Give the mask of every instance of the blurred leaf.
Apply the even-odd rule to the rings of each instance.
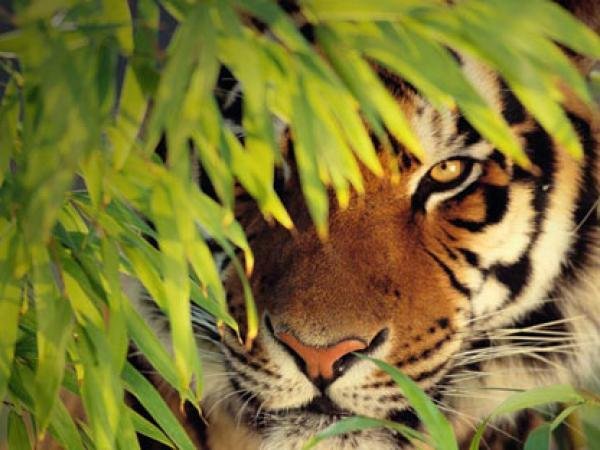
[[[50,259],[46,249],[40,246],[36,246],[31,249],[33,273],[33,290],[36,302],[37,336],[38,359],[35,380],[35,410],[39,431],[43,433],[50,421],[50,417],[64,373],[66,345],[72,331],[72,312],[68,300],[58,292],[50,264]]]
[[[550,447],[551,429],[551,425],[548,423],[543,423],[543,424],[534,429],[529,435],[525,443],[524,450],[548,450]]]
[[[97,296],[86,275],[80,266],[66,254],[61,261],[61,274],[64,285],[66,295],[70,302],[79,323],[84,323],[85,320],[89,320],[93,325],[99,328],[103,326],[103,320],[98,309]]]
[[[178,199],[173,191],[166,186],[157,186],[152,195],[151,203],[152,215],[158,231],[158,240],[161,252],[163,280],[166,302],[166,310],[171,326],[175,364],[179,380],[178,391],[185,392],[192,380],[192,375],[196,379],[197,387],[196,397],[200,396],[201,369],[192,329],[189,302],[190,283],[184,242],[193,241],[193,236],[195,232],[194,225],[187,213],[187,209],[178,208]],[[175,188],[174,183],[168,187]]]
[[[10,411],[8,417],[8,445],[11,450],[29,450],[32,448],[26,427],[22,417],[13,411]]]
[[[122,51],[127,55],[130,55],[133,51],[133,36],[132,23],[128,3],[120,0],[102,0],[102,4],[103,14],[100,20],[105,21],[110,24],[116,25],[117,29],[115,33]]]
[[[91,435],[96,445],[101,448],[114,448],[118,434],[119,424],[124,407],[123,402],[123,392],[118,373],[118,367],[114,367],[115,358],[112,353],[108,336],[101,330],[89,325],[84,328],[78,327],[77,332],[77,355],[83,366],[83,374],[80,391],[90,427]]]
[[[64,446],[64,448],[71,450],[84,450],[79,433],[71,415],[71,413],[65,406],[62,401],[58,401],[55,405],[52,420],[50,426],[50,431],[54,438]]]
[[[320,179],[319,175],[316,151],[319,147],[318,138],[313,127],[310,106],[303,94],[304,86],[304,79],[299,79],[297,90],[294,94],[292,106],[293,110],[292,124],[293,123],[292,133],[294,144],[295,154],[302,190],[306,199],[309,212],[321,237],[326,237],[328,233],[327,218],[329,210],[327,192]]]
[[[0,398],[4,399],[10,376],[17,336],[19,313],[22,301],[22,288],[20,284],[14,277],[12,271],[15,265],[15,257],[17,242],[14,224],[0,219],[0,262],[0,315],[3,319],[3,325],[0,329]]]
[[[123,303],[123,297],[119,271],[119,250],[113,241],[106,239],[102,239],[103,273],[106,283],[105,290],[107,294],[108,306],[108,314],[107,337],[111,347],[112,365],[113,369],[119,373],[127,357],[128,342]]]
[[[107,131],[113,148],[113,164],[117,170],[122,168],[134,145],[137,137],[141,129],[142,122],[145,116],[147,105],[145,96],[142,90],[141,83],[136,75],[132,66],[129,64],[125,70],[122,92],[120,99],[118,112],[114,126],[109,127]]]
[[[76,0],[32,0],[23,11],[19,15],[17,18],[17,22],[21,24],[32,21],[46,18],[56,13],[61,9],[66,9],[76,3]]]
[[[350,20],[365,20],[376,21],[397,20],[401,19],[414,10],[429,5],[443,5],[443,2],[436,0],[404,0],[400,2],[393,0],[380,0],[372,1],[367,3],[360,0],[306,0],[302,2],[307,11],[314,15],[319,20],[325,21]]]

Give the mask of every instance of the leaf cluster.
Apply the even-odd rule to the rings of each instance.
[[[600,39],[555,5],[543,0],[466,0],[453,6],[437,0],[401,1],[301,0],[300,11],[313,28],[316,44],[307,41],[290,15],[272,0],[16,0],[0,17],[8,22],[0,36],[0,285],[0,397],[9,419],[0,431],[13,448],[27,448],[47,432],[66,448],[138,448],[136,432],[180,449],[194,446],[153,386],[126,359],[130,341],[183,399],[197,405],[202,393],[202,367],[191,322],[189,299],[216,318],[217,324],[239,330],[229,313],[219,271],[206,240],[210,239],[231,257],[245,289],[248,347],[258,332],[257,315],[247,278],[254,261],[244,233],[233,215],[236,183],[254,198],[265,216],[289,228],[294,226],[273,186],[275,168],[282,160],[275,124],[284,124],[293,136],[297,168],[309,210],[320,235],[327,236],[328,189],[333,189],[342,208],[348,203],[351,190],[362,192],[361,164],[380,176],[383,172],[369,133],[375,134],[384,149],[395,139],[419,155],[423,150],[398,105],[372,70],[375,62],[404,77],[439,108],[458,108],[480,133],[521,164],[528,164],[521,147],[502,117],[466,79],[449,49],[478,57],[503,75],[509,86],[551,134],[576,156],[582,149],[560,106],[563,95],[556,82],[565,81],[585,102],[591,99],[586,83],[557,48],[557,43],[593,57],[600,57]],[[243,140],[227,125],[215,96],[216,81],[224,65],[243,86]],[[130,282],[135,277],[171,324],[172,347],[167,349],[132,306]],[[74,420],[59,394],[63,389],[81,397],[87,419]],[[199,159],[216,192],[217,201],[204,193],[194,181],[194,161]],[[126,391],[138,399],[155,419],[156,426],[133,411],[123,401]],[[162,45],[161,26],[168,16],[178,24],[166,47]],[[153,151],[163,135],[169,149],[167,161],[161,161]]]

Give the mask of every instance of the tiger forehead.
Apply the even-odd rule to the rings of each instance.
[[[463,156],[482,160],[487,158],[493,150],[493,146],[483,139],[479,133],[456,107],[450,108],[442,106],[435,106],[418,93],[416,89],[399,77],[386,72],[378,72],[390,93],[396,97],[424,151],[421,160],[424,166],[435,164],[446,159]],[[502,80],[492,71],[482,64],[467,56],[457,56],[466,79],[489,106],[501,113],[503,108],[503,92],[507,90]]]

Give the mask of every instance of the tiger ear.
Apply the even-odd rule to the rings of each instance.
[[[554,2],[568,11],[592,30],[596,33],[600,33],[600,0],[557,0]],[[588,74],[599,61],[594,59],[577,54],[570,50],[566,50],[567,54],[584,74]]]

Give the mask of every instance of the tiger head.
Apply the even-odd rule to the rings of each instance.
[[[407,374],[448,413],[460,437],[512,390],[561,381],[575,382],[573,366],[582,374],[591,359],[589,341],[600,339],[593,317],[600,317],[600,304],[591,300],[600,293],[598,217],[593,209],[599,197],[600,159],[597,123],[591,112],[574,104],[568,115],[582,141],[586,157],[578,161],[559,148],[494,73],[465,58],[460,61],[467,75],[504,116],[520,140],[536,170],[524,170],[493,147],[456,111],[438,111],[406,84],[385,72],[381,76],[396,96],[427,152],[419,160],[398,143],[392,152],[379,152],[381,163],[389,172],[379,178],[364,170],[365,194],[352,199],[347,209],[333,208],[330,214],[328,240],[319,239],[307,211],[293,163],[281,181],[279,193],[295,224],[293,232],[267,224],[253,205],[240,205],[237,216],[249,238],[257,262],[250,280],[260,317],[260,332],[250,352],[246,351],[232,332],[216,342],[220,357],[209,363],[205,403],[209,422],[228,430],[242,430],[249,448],[274,449],[299,449],[310,436],[344,416],[359,415],[394,420],[418,428],[420,422],[389,375],[358,355],[366,355],[383,360]],[[392,432],[377,430],[350,434],[326,442],[322,448],[351,449],[404,449],[407,441]],[[244,290],[232,269],[225,278],[231,312],[241,325],[245,322]]]
[[[476,89],[505,117],[532,162],[533,171],[521,168],[486,141],[458,111],[436,109],[404,81],[382,70],[380,74],[408,118],[426,153],[418,158],[392,139],[393,152],[380,150],[378,156],[386,173],[380,178],[363,169],[365,195],[355,195],[346,209],[337,208],[332,194],[328,240],[319,239],[306,207],[293,159],[293,135],[282,138],[288,162],[277,178],[277,189],[296,226],[290,231],[265,221],[253,202],[238,202],[236,217],[245,230],[257,262],[249,280],[259,313],[260,331],[250,351],[230,329],[220,334],[213,320],[197,308],[192,309],[205,369],[203,408],[209,428],[201,435],[211,449],[285,450],[298,449],[313,435],[343,417],[357,415],[393,420],[418,429],[422,424],[390,376],[360,354],[380,359],[401,370],[419,385],[448,416],[463,442],[476,424],[512,391],[557,382],[581,383],[591,373],[600,348],[600,235],[597,205],[600,194],[600,121],[594,112],[574,101],[566,101],[568,116],[580,138],[586,156],[576,160],[554,142],[550,135],[535,121],[496,74],[475,61],[462,57],[459,62]],[[326,441],[318,448],[386,450],[411,448],[401,435],[379,429],[352,433]],[[226,259],[222,262],[230,312],[243,329],[246,318],[243,284]],[[586,6],[587,2],[561,2]]]

